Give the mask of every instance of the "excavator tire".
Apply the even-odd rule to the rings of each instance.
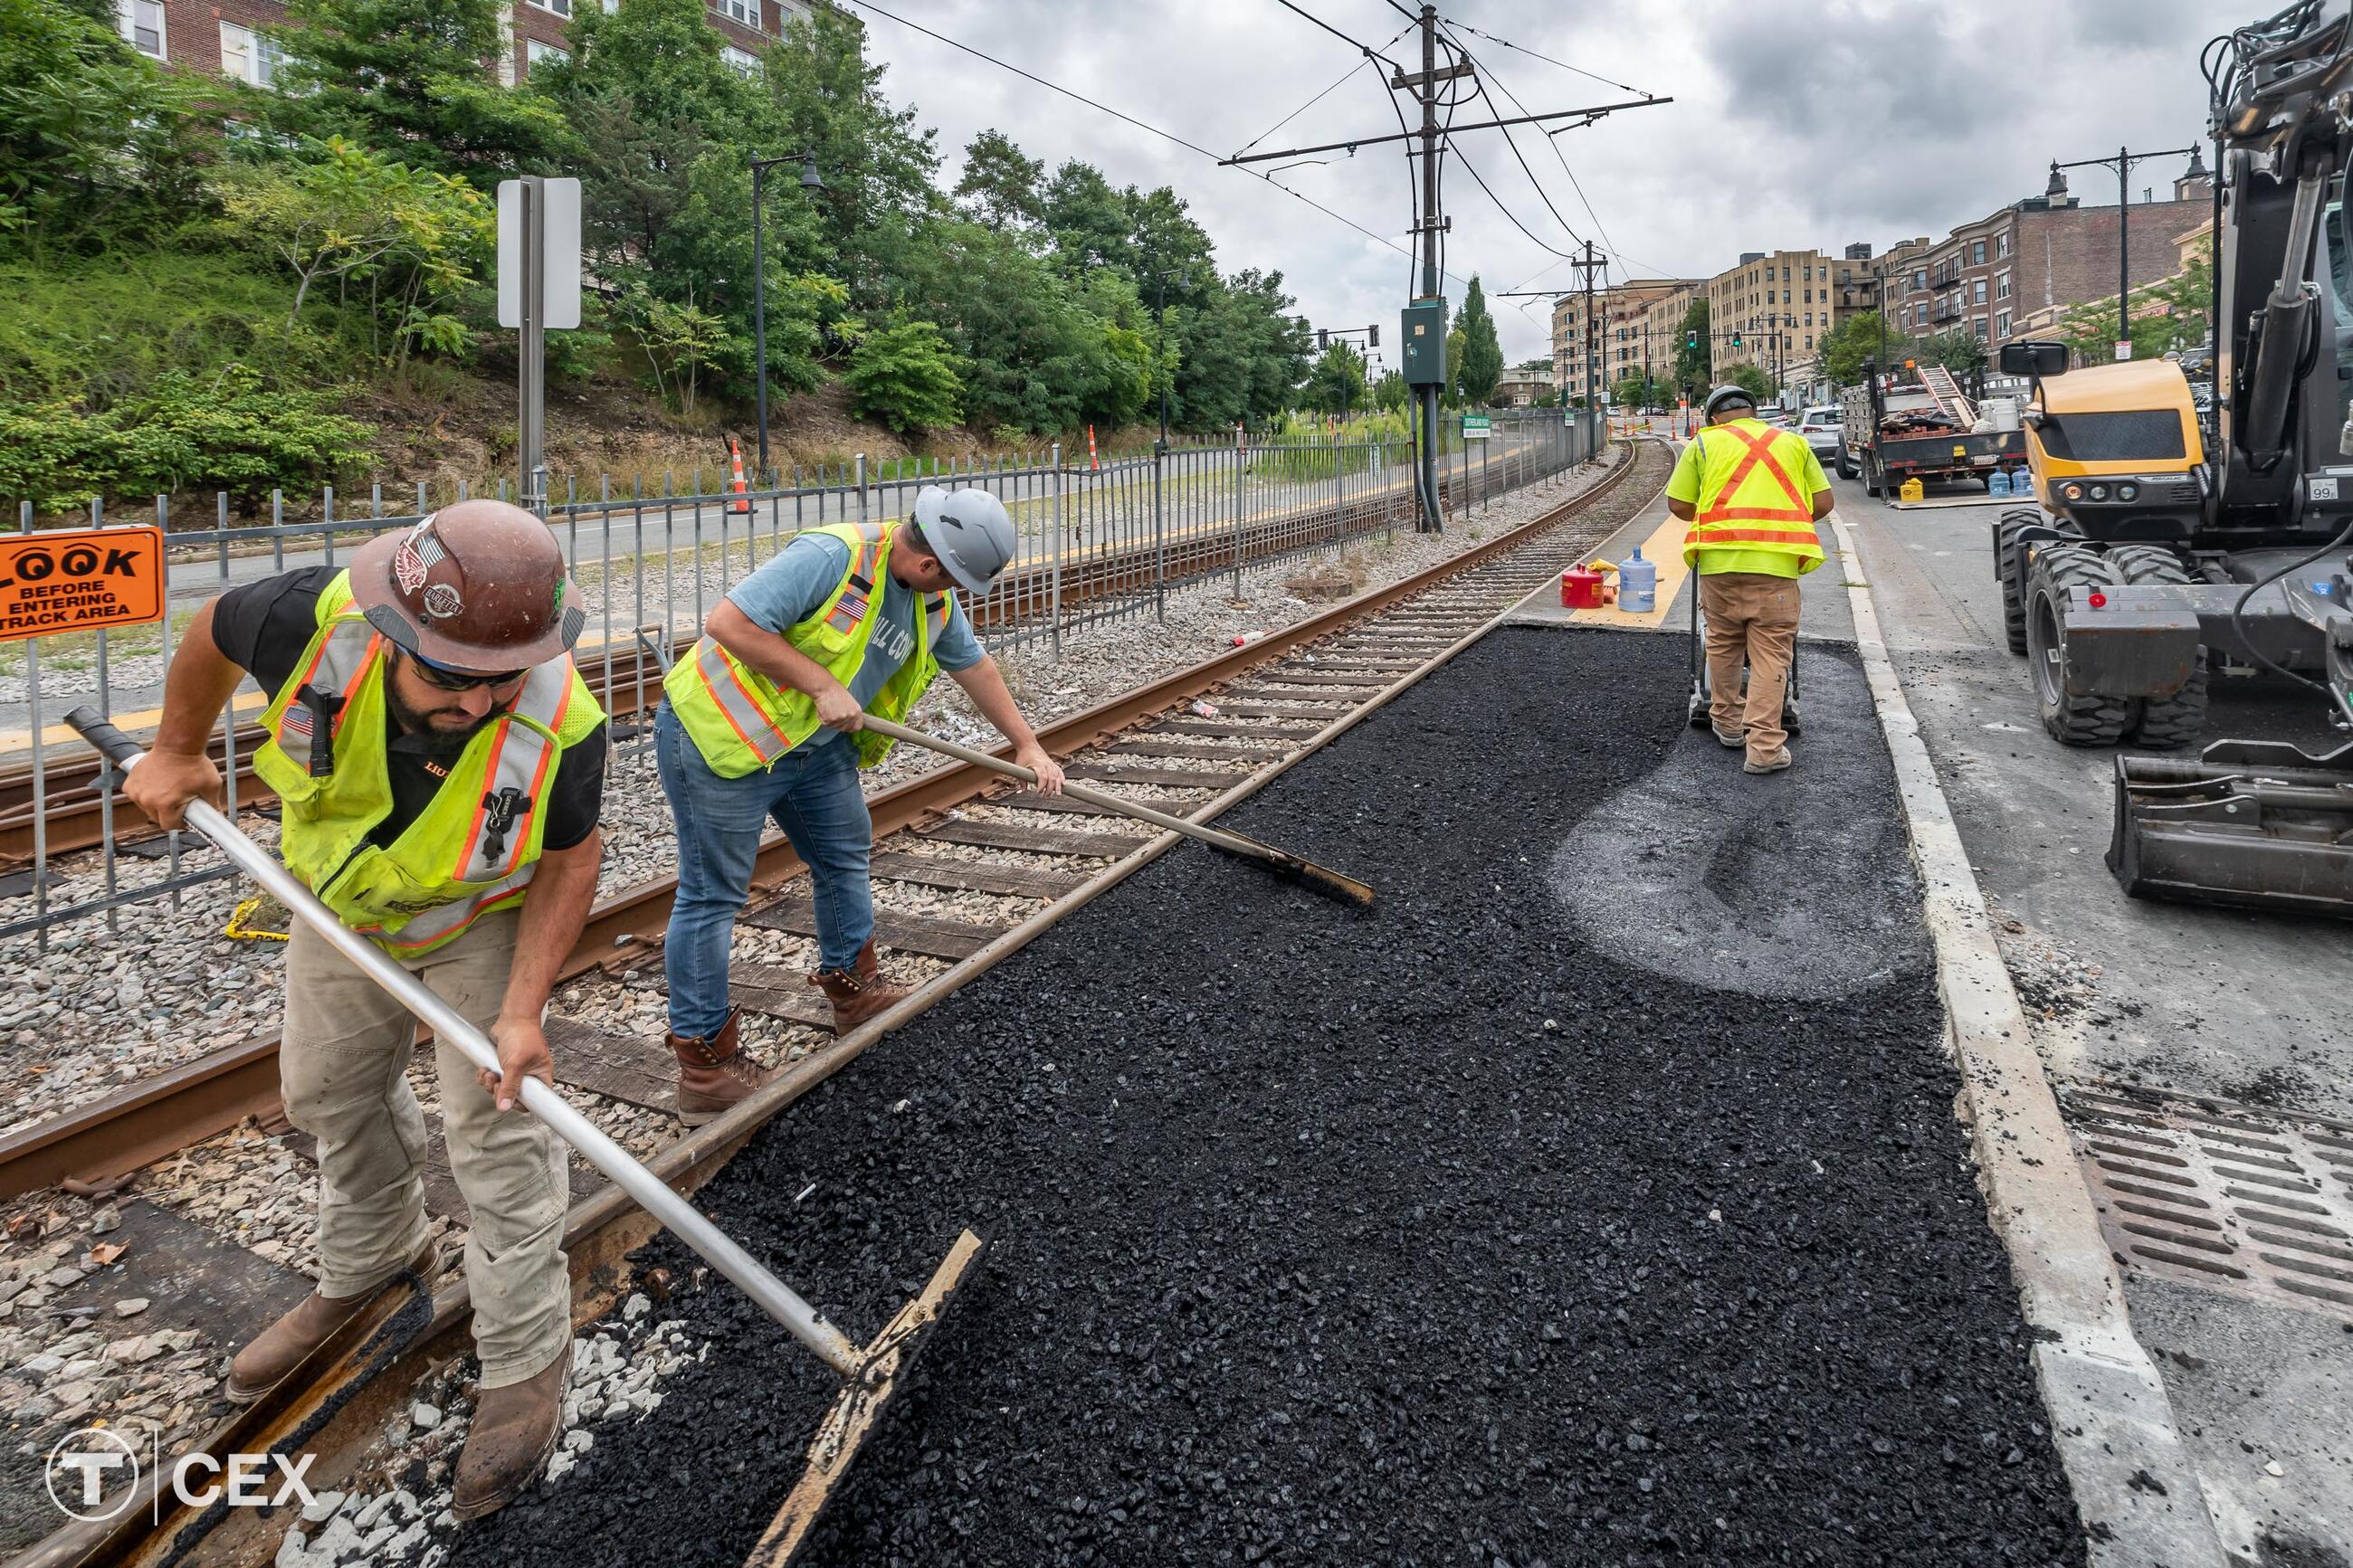
[[[2088,747],[2115,744],[2134,721],[2137,704],[2130,697],[2105,693],[2075,694],[2066,689],[2063,672],[2065,648],[2062,597],[2068,587],[2116,586],[2117,579],[2100,552],[2080,544],[2042,544],[2036,547],[2026,572],[2027,659],[2044,729],[2062,744]]]
[[[1994,528],[1998,574],[2000,585],[2006,643],[2011,654],[2023,657],[2027,651],[2027,614],[2023,590],[2022,552],[2016,544],[2019,530],[2040,521],[2040,514],[2032,510],[2014,510],[2004,513]]]
[[[2196,656],[2190,679],[2171,696],[2145,698],[2139,704],[2140,712],[2129,737],[2134,745],[2158,750],[2176,749],[2193,742],[2205,728],[2208,701],[2207,652],[2201,646]],[[2187,584],[2193,580],[2183,563],[2169,550],[2158,544],[2123,544],[2107,551],[2106,561],[2122,582],[2130,584]]]

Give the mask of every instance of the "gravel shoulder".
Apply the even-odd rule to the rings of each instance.
[[[860,1338],[880,1325],[966,1224],[990,1239],[986,1268],[821,1531],[811,1563],[2075,1563],[2085,1546],[2036,1397],[2007,1264],[1972,1184],[1931,978],[1917,966],[1917,896],[1897,850],[1874,843],[1876,899],[1912,918],[1854,931],[1886,951],[1835,994],[1799,999],[1641,968],[1568,917],[1555,863],[1588,817],[1685,749],[1680,649],[1670,638],[1510,630],[1494,636],[1233,814],[1234,826],[1376,880],[1383,906],[1359,917],[1184,845],[869,1055],[765,1131],[701,1196],[718,1220]],[[790,1484],[830,1389],[812,1361],[726,1287],[676,1295],[663,1309],[723,1352],[677,1372],[661,1409],[595,1444],[565,1481],[459,1538],[453,1563],[737,1563]],[[1835,823],[1794,818],[1747,833],[1726,900],[1766,886],[1773,855],[1793,880]],[[1890,789],[1883,751],[1809,754],[1858,795]],[[690,1278],[693,1260],[664,1239],[648,1256]],[[1727,765],[1725,791],[1786,788]]]

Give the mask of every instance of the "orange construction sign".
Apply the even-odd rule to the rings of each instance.
[[[152,525],[0,534],[0,642],[59,633],[113,628],[153,623],[163,618],[164,606],[164,531]]]

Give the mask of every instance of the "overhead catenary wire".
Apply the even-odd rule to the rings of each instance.
[[[845,8],[871,12],[1035,84],[1111,116],[1158,138],[1223,165],[1222,157],[1199,144],[1130,115],[923,25],[913,22],[867,0],[844,0]],[[1411,257],[1413,253],[1406,247],[1311,198],[1264,175],[1247,170],[1269,187],[1303,204],[1377,243]]]
[[[1316,105],[1356,74],[1363,65],[1361,59],[1324,89],[1258,136],[1244,143],[1238,153],[1246,153]],[[1394,45],[1409,29],[1402,29],[1380,47],[1385,49]],[[1383,58],[1375,50],[1365,50],[1365,59]]]
[[[1498,37],[1476,26],[1452,18],[1441,18],[1445,25],[1482,37],[1499,46],[1546,62],[1556,67],[1623,90],[1648,98],[1656,96],[1646,89],[1605,77]]]

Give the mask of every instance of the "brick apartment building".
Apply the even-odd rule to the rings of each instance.
[[[2115,293],[2119,264],[2119,229],[2126,216],[2117,205],[2084,205],[2068,191],[2066,174],[2054,166],[2044,194],[2021,200],[1953,230],[1942,240],[1914,239],[1891,248],[1881,260],[1886,275],[1890,327],[1900,335],[1919,336],[1954,330],[1968,331],[1995,347],[2048,325],[2062,310]],[[2129,211],[2130,275],[2135,287],[2154,283],[2180,270],[2184,239],[2211,220],[2211,185],[2201,161],[2194,155],[2188,170],[2172,184],[2172,199],[2135,201]]]
[[[140,52],[170,66],[267,85],[279,64],[279,51],[259,30],[286,21],[283,0],[116,0],[118,22],[123,37]],[[619,0],[514,0],[504,14],[509,47],[493,67],[500,80],[511,84],[527,73],[534,61],[568,55],[568,30],[575,5],[600,5],[612,10]],[[757,69],[757,52],[779,37],[787,20],[810,14],[816,0],[707,0],[707,18],[725,40],[722,58],[746,75]]]

